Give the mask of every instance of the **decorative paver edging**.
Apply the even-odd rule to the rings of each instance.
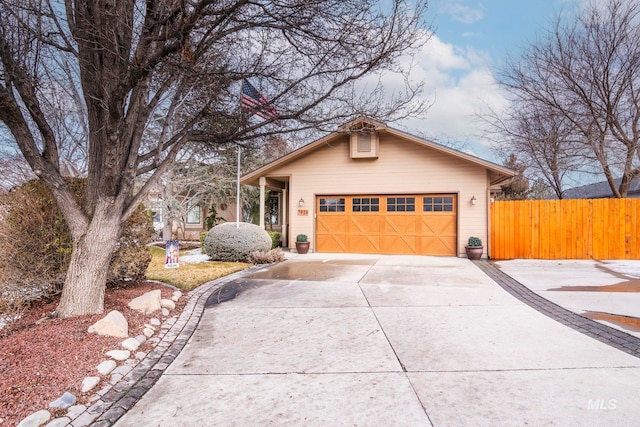
[[[640,338],[574,313],[542,297],[508,275],[495,266],[492,262],[485,260],[472,261],[486,274],[504,289],[519,300],[545,315],[575,330],[636,357],[640,357]]]
[[[209,295],[222,288],[226,284],[247,274],[266,267],[260,264],[204,284],[188,294],[189,300],[178,318],[168,319],[163,322],[161,332],[157,335],[162,336],[160,341],[129,373],[111,387],[107,387],[99,392],[100,398],[67,425],[73,427],[84,427],[90,425],[94,427],[110,427],[140,400],[145,393],[154,385],[168,366],[172,363],[182,350],[200,322]]]

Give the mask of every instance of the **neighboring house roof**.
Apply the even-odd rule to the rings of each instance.
[[[389,134],[434,150],[486,168],[490,173],[491,186],[505,185],[515,176],[515,172],[505,167],[469,154],[465,153],[426,139],[418,137],[397,129],[392,128],[381,122],[365,118],[359,118],[338,127],[337,131],[304,146],[240,178],[243,184],[258,185],[258,178],[267,174],[271,170],[307,155],[341,137],[348,133],[362,129],[373,129],[382,134]]]
[[[607,181],[603,181],[573,188],[563,191],[563,198],[568,199],[578,199],[601,198],[609,198],[613,197],[613,193],[609,184]],[[640,177],[636,177],[632,181],[628,191],[627,197],[640,197]],[[622,178],[617,178],[615,181],[615,185],[619,187]]]

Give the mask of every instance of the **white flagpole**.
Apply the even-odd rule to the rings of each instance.
[[[238,144],[237,159],[237,179],[236,208],[236,228],[239,229],[240,217],[240,207],[241,203],[240,194],[240,178],[241,174],[240,165],[241,147]]]
[[[236,228],[239,229],[240,218],[240,214],[241,210],[240,207],[241,203],[240,194],[240,168],[241,148],[238,143],[237,154],[237,166],[236,199]],[[242,86],[241,85],[239,104],[241,112],[242,110]],[[244,78],[242,82],[244,84]]]

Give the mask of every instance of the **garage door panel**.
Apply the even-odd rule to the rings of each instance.
[[[362,253],[380,253],[381,219],[378,214],[367,214],[362,213],[350,216],[348,246],[351,248],[349,252]]]
[[[378,215],[374,216],[355,215],[351,215],[350,218],[349,229],[350,233],[355,234],[370,234],[368,233],[380,234],[382,230],[381,219]]]
[[[381,253],[381,249],[380,236],[371,236],[362,235],[358,236],[349,236],[348,240],[349,252],[358,253],[377,254]]]
[[[385,216],[385,234],[415,234],[419,232],[418,229],[421,221],[419,216],[413,215],[400,216],[396,214],[392,215]]]
[[[423,235],[440,236],[444,235],[447,236],[455,236],[455,229],[456,219],[455,217],[435,216],[426,216],[421,218],[422,232]]]
[[[316,242],[317,248],[322,248],[317,251],[324,252],[332,252],[345,253],[350,252],[349,248],[347,244],[347,235],[327,235],[321,236],[319,235]]]
[[[347,236],[349,235],[348,230],[348,225],[349,221],[347,217],[338,215],[322,216],[318,215],[317,218],[316,248],[324,248],[321,250],[328,252],[348,252]]]
[[[348,235],[347,233],[317,233],[316,238],[316,246],[319,252],[322,247],[322,251],[329,252],[349,252],[349,248],[347,243]]]
[[[383,240],[382,245],[383,251],[380,253],[387,254],[417,254],[417,239],[415,235],[397,235],[393,236],[385,236]]]
[[[419,250],[422,253],[427,253],[433,255],[443,255],[441,256],[451,255],[452,252],[455,252],[455,245],[456,241],[455,237],[422,237],[420,241],[420,245]]]
[[[455,203],[455,195],[446,195],[374,196],[339,196],[345,201],[343,212],[329,212],[317,210],[316,250],[320,252],[335,252],[436,255],[456,255],[457,227],[457,217]],[[410,199],[415,199],[415,205],[410,206],[413,211],[402,212],[396,210],[408,205]],[[393,204],[395,211],[387,212],[387,200]],[[319,196],[316,205],[320,207],[323,196]],[[444,200],[445,196],[448,202],[437,205],[438,201]],[[326,196],[328,200],[336,199],[336,196]],[[373,200],[378,204],[373,212]],[[327,206],[327,200],[322,206]]]
[[[334,216],[318,216],[317,227],[317,232],[323,234],[331,234],[335,233],[342,234],[347,234],[349,231],[349,218],[345,216],[340,216],[336,215]]]

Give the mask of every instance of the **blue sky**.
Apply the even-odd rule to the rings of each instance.
[[[535,36],[556,14],[562,8],[572,7],[567,1],[555,0],[489,0],[482,2],[460,0],[456,1],[446,0],[431,0],[429,9],[436,27],[436,34],[439,38],[455,45],[472,47],[476,49],[485,51],[495,58],[500,58],[509,50],[519,48],[523,42]]]
[[[485,126],[476,116],[487,110],[487,106],[499,111],[507,107],[508,103],[504,93],[496,86],[495,70],[503,64],[508,55],[518,56],[518,52],[551,24],[559,13],[570,13],[585,5],[585,0],[430,0],[426,19],[433,24],[435,32],[431,39],[416,58],[417,62],[412,74],[415,79],[425,81],[424,97],[434,102],[425,119],[402,121],[401,127],[445,143],[464,144],[469,152],[497,162],[484,133]]]

